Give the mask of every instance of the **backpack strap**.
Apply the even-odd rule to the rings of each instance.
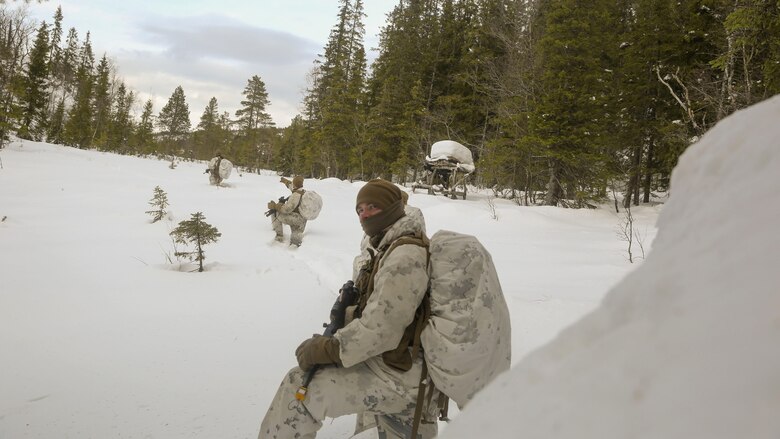
[[[423,357],[422,371],[420,381],[418,387],[418,392],[410,439],[416,439],[420,423],[425,422],[422,418],[423,407],[428,407],[432,399],[435,387],[428,377],[427,368],[427,363]],[[420,306],[417,310],[415,320],[415,329],[412,344],[412,359],[416,358],[419,354],[421,347],[421,335],[422,331],[427,324],[431,315],[430,296],[431,284],[429,279],[425,294]],[[426,252],[426,267],[430,265],[430,241],[424,234],[422,237],[412,236],[405,236],[393,242],[386,252],[388,253],[393,249],[398,246],[406,244],[414,244],[425,248]],[[438,403],[440,413],[443,413],[441,419],[446,420],[446,402],[441,400],[447,396],[440,392]],[[428,390],[427,405],[425,399],[425,394],[426,386]],[[445,408],[443,412],[440,410],[443,404]]]
[[[293,212],[297,213],[299,212],[299,208],[302,202],[303,196],[303,195],[305,192],[305,190],[301,188],[299,188],[292,192],[296,192],[300,194],[299,202],[293,210]]]
[[[449,397],[442,392],[440,392],[438,400],[439,420],[449,422],[450,420],[448,416]]]
[[[419,426],[421,421],[423,408],[425,388],[426,384],[425,383],[427,376],[427,365],[425,361],[423,361],[421,376],[420,381],[418,385],[418,393],[416,402],[416,406],[414,415],[410,439],[416,439]]]
[[[386,248],[375,255],[371,252],[371,257],[369,277],[369,283],[373,283],[373,276],[377,269],[381,260],[399,246],[408,244],[417,245],[426,249],[426,266],[430,266],[430,240],[425,236],[408,235],[399,238],[394,241]],[[423,409],[426,405],[425,391],[428,387],[428,405],[431,403],[435,387],[428,378],[427,363],[423,357],[422,370],[418,390],[416,405],[410,438],[416,439],[419,428],[420,422],[427,422],[422,420]],[[431,315],[430,298],[430,278],[421,304],[416,311],[414,336],[412,342],[412,360],[418,356],[421,348],[420,338],[422,331],[427,324]],[[441,392],[437,401],[441,420],[448,421],[447,410],[448,397]],[[361,309],[368,297],[361,297]]]
[[[431,379],[428,378],[427,362],[423,359],[422,371],[420,381],[418,387],[418,391],[410,438],[416,439],[420,423],[435,423],[437,420],[427,421],[422,417],[423,407],[430,407],[433,397],[435,387]],[[439,420],[449,422],[448,413],[448,408],[449,398],[444,393],[440,391],[437,401],[437,408],[439,415]],[[425,396],[425,392],[426,386],[428,389],[427,399]]]
[[[430,242],[428,238],[424,235],[420,236],[414,235],[407,235],[399,238],[392,242],[383,253],[385,256],[400,245],[411,244],[417,245],[426,249],[427,258],[426,263],[428,263],[430,259],[430,255],[429,246]]]
[[[430,277],[427,288],[421,304],[416,313],[415,323],[416,322],[414,337],[412,341],[412,358],[416,358],[419,353],[421,346],[420,338],[422,331],[427,324],[431,315],[430,298]],[[386,252],[387,254],[393,249],[398,246],[406,244],[414,244],[425,248],[426,252],[426,268],[430,263],[430,240],[424,235],[420,237],[416,236],[405,236],[400,238],[393,242]]]
[[[426,266],[430,263],[429,239],[424,235],[408,235],[400,237],[378,251],[375,255],[371,253],[370,271],[367,271],[368,280],[361,290],[367,292],[367,294],[361,294],[358,307],[360,313],[365,307],[369,296],[373,290],[373,279],[382,260],[396,248],[402,245],[411,244],[426,248]],[[412,348],[411,358],[414,359],[418,355],[420,347],[420,335],[430,316],[430,302],[429,298],[430,282],[430,278],[425,295],[415,314],[415,318],[412,324],[416,324],[414,333],[410,344]]]

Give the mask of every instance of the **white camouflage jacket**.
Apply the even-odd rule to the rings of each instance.
[[[340,358],[344,368],[363,362],[381,378],[401,392],[415,392],[420,378],[422,356],[413,359],[412,369],[406,372],[397,370],[384,363],[381,353],[397,348],[407,326],[411,324],[415,317],[415,312],[424,297],[428,286],[427,253],[426,248],[412,244],[397,246],[392,252],[382,259],[374,277],[374,289],[360,317],[354,320],[338,331],[335,335],[340,344]],[[421,216],[406,215],[394,223],[388,230],[377,248],[369,247],[374,252],[385,249],[398,238],[409,235],[422,235],[424,231],[424,224]]]
[[[285,203],[278,206],[277,212],[284,215],[293,214],[293,213],[297,214],[296,210],[300,203],[302,195],[302,191],[298,190],[293,191],[288,199]]]

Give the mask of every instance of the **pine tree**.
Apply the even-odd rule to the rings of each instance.
[[[241,102],[242,108],[236,111],[236,115],[239,128],[245,135],[254,132],[260,128],[273,126],[274,124],[270,116],[266,111],[267,107],[270,103],[265,84],[257,74],[248,80],[245,88],[241,94],[245,97]]]
[[[201,116],[200,121],[197,127],[203,131],[207,131],[214,128],[214,127],[218,127],[219,117],[218,103],[216,97],[212,97],[209,102]]]
[[[79,55],[79,47],[78,34],[75,28],[70,28],[67,36],[64,50],[63,50],[54,71],[52,72],[55,76],[55,87],[59,89],[61,99],[66,101],[73,96],[79,85],[78,77]]]
[[[364,124],[365,104],[366,58],[364,46],[363,4],[362,0],[339,0],[338,21],[331,31],[325,48],[312,73],[312,83],[305,99],[307,122],[312,130],[313,141],[305,155],[315,175],[345,178],[357,174],[349,169],[350,165],[359,167],[362,160],[356,160],[355,156],[362,156],[366,142],[361,128]]]
[[[68,112],[63,136],[65,144],[82,148],[86,148],[90,146],[90,140],[92,136],[91,105],[91,99],[93,87],[91,74],[82,65],[77,75],[80,79],[80,85],[77,91],[75,102]]]
[[[612,33],[616,25],[609,0],[598,1],[586,7],[574,0],[553,0],[548,2],[544,15],[544,35],[538,42],[541,64],[540,82],[543,91],[531,114],[530,135],[542,146],[548,163],[548,180],[545,204],[581,207],[589,205],[590,200],[605,195],[604,190],[609,179],[609,156],[603,153],[603,136],[614,122],[604,113],[604,105],[609,103],[611,78],[609,72],[615,69],[613,51],[618,49],[617,36]]]
[[[538,34],[533,8],[526,3],[509,1],[504,9],[504,14],[493,20],[492,37],[506,45],[502,55],[492,58],[482,67],[491,74],[481,85],[488,96],[490,111],[494,114],[492,122],[495,126],[495,133],[486,137],[477,165],[480,183],[492,188],[497,196],[522,197],[518,202],[528,205],[536,202],[534,195],[543,190],[546,182],[542,177],[545,171],[544,161],[537,158],[543,156],[537,143],[528,139],[528,124],[530,109],[540,94],[537,90],[534,65],[535,53],[534,49]]]
[[[153,103],[151,99],[148,99],[145,104],[138,124],[133,134],[131,143],[132,147],[137,153],[145,155],[157,152],[157,146],[154,137],[154,126]]]
[[[194,134],[194,141],[196,149],[196,157],[202,159],[213,157],[216,151],[219,150],[225,139],[220,123],[220,114],[216,97],[212,97],[209,102],[200,118],[198,129]]]
[[[48,71],[49,37],[47,24],[43,22],[39,28],[35,42],[30,53],[24,85],[22,122],[18,133],[19,137],[34,140],[40,140],[45,132],[47,120],[47,106],[49,98],[49,93],[47,81],[48,77]]]
[[[65,106],[64,101],[60,100],[55,109],[51,117],[48,128],[47,137],[48,142],[56,144],[62,144],[63,142],[64,121],[65,115]]]
[[[49,96],[48,113],[53,115],[60,100],[56,89],[62,85],[58,83],[58,73],[62,62],[63,54],[63,50],[60,46],[62,41],[63,33],[62,23],[63,17],[61,6],[58,7],[54,15],[54,23],[50,32],[49,49],[50,49],[48,57],[49,63],[48,69],[49,75],[49,81],[52,88]]]
[[[502,69],[509,51],[518,50],[514,44],[510,45],[502,38],[518,21],[518,8],[524,8],[526,4],[510,0],[467,0],[455,9],[454,20],[448,20],[445,14],[442,18],[443,40],[457,42],[448,49],[447,68],[441,67],[439,76],[449,84],[443,84],[442,96],[436,98],[434,110],[445,109],[444,114],[450,122],[445,125],[440,122],[431,126],[431,135],[458,140],[472,150],[475,161],[479,160],[489,138],[497,131],[496,111],[493,99],[495,91],[490,85],[498,70]],[[464,35],[461,39],[456,38],[459,28]]]
[[[431,112],[433,100],[440,93],[434,85],[452,78],[440,79],[436,73],[436,64],[439,59],[440,2],[435,0],[406,0],[399,3],[388,17],[388,23],[380,35],[380,53],[372,68],[372,76],[368,82],[368,101],[370,108],[367,125],[367,136],[372,146],[364,161],[370,176],[392,177],[387,172],[402,151],[421,165],[428,148],[433,141],[428,135],[429,130],[424,119]]]
[[[640,192],[644,193],[643,201],[649,201],[654,176],[658,175],[667,181],[679,151],[688,144],[687,128],[671,123],[680,117],[679,109],[668,97],[668,92],[656,76],[659,69],[666,69],[678,54],[681,35],[677,28],[678,6],[671,2],[654,0],[641,0],[633,2],[625,8],[624,20],[629,26],[619,53],[620,67],[616,72],[614,86],[614,101],[617,105],[616,113],[620,116],[611,137],[620,145],[616,162],[620,173],[625,181],[624,206],[640,203]],[[673,155],[672,162],[667,161]]]
[[[181,221],[177,227],[170,233],[176,243],[187,245],[191,244],[195,244],[195,250],[188,252],[176,252],[175,256],[186,257],[192,261],[196,261],[199,266],[198,271],[203,272],[203,262],[205,259],[205,254],[203,246],[216,241],[221,237],[221,233],[216,228],[205,222],[205,218],[201,211],[191,215],[191,220]]]
[[[368,148],[368,142],[366,126],[368,109],[368,104],[366,98],[367,72],[367,64],[365,50],[362,45],[356,50],[348,75],[349,80],[345,95],[345,101],[351,111],[346,115],[349,130],[345,140],[348,147],[349,166],[343,176],[363,178],[365,171],[363,164],[363,158]]]
[[[62,40],[63,32],[62,25],[63,15],[61,6],[58,6],[54,15],[54,23],[50,32],[49,48],[50,50],[48,58],[50,62],[50,72],[55,72],[55,67],[59,59],[60,59],[62,50],[59,46]]]
[[[133,127],[133,122],[130,116],[130,112],[135,100],[135,95],[132,91],[128,92],[124,83],[120,82],[114,99],[113,106],[110,117],[107,135],[107,146],[112,150],[118,150],[126,154],[128,149]]]
[[[87,37],[81,49],[76,77],[78,84],[78,88],[76,92],[75,102],[68,112],[68,116],[65,126],[63,139],[67,145],[76,146],[80,148],[87,148],[90,146],[93,133],[92,126],[92,99],[94,87],[93,69],[94,67],[94,56],[92,50],[89,33],[87,33]]]
[[[310,172],[311,167],[307,165],[306,157],[303,150],[304,146],[313,144],[310,140],[312,131],[308,127],[307,123],[300,114],[291,121],[290,125],[282,130],[280,134],[279,139],[274,145],[273,154],[273,168],[286,175],[299,175],[305,172]]]
[[[152,216],[152,223],[156,222],[164,218],[168,214],[166,210],[169,204],[166,192],[157,185],[154,189],[153,197],[148,203],[153,209],[145,212],[146,213]]]
[[[257,74],[248,80],[245,88],[242,93],[244,98],[241,102],[242,108],[236,111],[238,136],[234,141],[234,147],[232,151],[234,162],[252,168],[259,168],[262,157],[271,155],[269,140],[269,134],[273,129],[274,123],[266,110],[270,102],[265,84]]]
[[[766,93],[771,96],[780,92],[780,6],[771,0],[766,0],[767,7],[771,12],[767,13],[766,22],[766,31],[768,36],[766,39],[766,48],[767,54],[762,67],[762,71],[766,86]],[[776,6],[772,9],[772,3]]]
[[[177,86],[166,104],[159,113],[157,121],[157,125],[161,130],[161,134],[166,140],[173,141],[180,141],[184,140],[189,132],[191,124],[190,119],[190,113],[182,86]]]
[[[116,149],[117,145],[108,145],[108,133],[111,116],[111,105],[112,101],[111,90],[111,78],[110,80],[111,68],[105,55],[103,55],[96,68],[94,93],[93,94],[93,119],[92,126],[93,130],[91,142],[102,149]]]
[[[13,14],[6,14],[4,9],[0,7],[0,148],[4,147],[11,133],[17,130],[21,117],[22,109],[17,99],[24,94],[23,70],[26,51],[28,46],[27,35],[34,31],[30,26],[26,16],[20,12]]]

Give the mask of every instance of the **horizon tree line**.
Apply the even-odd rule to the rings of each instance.
[[[152,99],[139,103],[137,95],[116,75],[116,68],[105,53],[96,63],[89,32],[81,41],[76,28],[71,28],[63,41],[62,9],[58,6],[51,25],[44,21],[35,27],[22,8],[13,9],[2,3],[0,7],[0,92],[0,141],[4,145],[12,133],[23,139],[49,142],[82,148],[92,148],[126,154],[158,155],[168,157],[177,156],[186,159],[208,159],[218,150],[231,157],[235,164],[254,170],[269,165],[271,148],[270,143],[278,131],[265,109],[270,103],[265,85],[259,75],[251,77],[242,93],[245,97],[233,120],[228,112],[219,112],[217,97],[212,97],[205,109],[196,128],[191,127],[189,107],[182,86],[176,87],[165,105],[156,115]],[[142,104],[140,119],[136,121],[131,111],[138,104]]]
[[[728,115],[780,92],[780,3],[775,0],[597,0],[586,5],[575,0],[401,0],[389,15],[380,36],[379,55],[368,71],[360,64],[365,52],[362,43],[362,0],[339,0],[340,11],[322,56],[316,61],[304,104],[306,111],[284,130],[274,166],[286,172],[347,179],[389,178],[399,183],[417,180],[434,141],[452,138],[468,147],[475,157],[477,170],[472,183],[523,204],[539,204],[569,207],[590,207],[621,191],[625,205],[650,201],[653,193],[668,190],[670,176],[679,156],[708,129]]]
[[[521,203],[587,208],[621,191],[625,205],[648,202],[655,192],[668,190],[670,175],[681,153],[711,127],[728,115],[780,92],[780,3],[775,0],[596,0],[586,6],[575,0],[400,0],[389,14],[380,35],[377,59],[368,67],[364,45],[363,0],[338,0],[338,13],[322,53],[313,63],[301,112],[287,127],[277,128],[265,110],[270,102],[262,79],[257,74],[248,80],[236,118],[219,111],[217,97],[212,97],[193,131],[183,88],[179,86],[157,115],[150,100],[144,103],[139,121],[130,116],[137,97],[117,76],[105,54],[96,64],[88,33],[82,42],[74,28],[63,38],[61,9],[57,9],[53,24],[32,25],[20,14],[0,4],[0,134],[5,139],[12,131],[20,137],[129,154],[153,154],[205,160],[218,149],[238,165],[254,171],[264,168],[316,178],[366,179],[381,177],[403,184],[420,178],[431,143],[450,138],[470,148],[478,166],[471,183]]]

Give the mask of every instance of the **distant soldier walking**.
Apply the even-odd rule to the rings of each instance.
[[[215,157],[211,159],[205,173],[209,173],[209,181],[211,185],[220,185],[224,179],[228,178],[232,169],[232,164],[228,160],[224,159],[220,152],[217,152]]]

